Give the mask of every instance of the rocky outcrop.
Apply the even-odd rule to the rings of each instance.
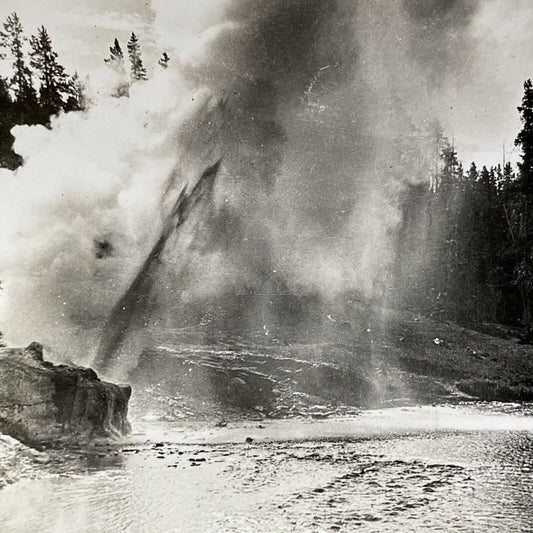
[[[111,436],[129,433],[130,428],[127,418],[128,403],[131,393],[131,387],[102,382],[92,369],[65,365],[56,365],[43,360],[42,346],[38,343],[33,343],[25,348],[0,348],[0,431],[28,444],[80,441],[97,436]]]

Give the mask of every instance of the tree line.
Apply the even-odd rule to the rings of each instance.
[[[51,115],[64,111],[81,110],[84,105],[84,86],[77,73],[68,75],[58,59],[58,54],[54,51],[50,37],[46,28],[42,26],[28,39],[24,34],[22,23],[16,13],[11,13],[0,28],[0,58],[11,62],[11,75],[6,78],[0,77],[0,166],[13,169],[21,164],[21,158],[12,151],[13,138],[10,131],[13,126],[19,124],[48,124]]]
[[[401,205],[403,218],[398,237],[398,247],[389,283],[398,303],[426,313],[466,324],[493,322],[524,326],[531,340],[533,329],[533,89],[531,79],[524,82],[524,96],[518,109],[523,126],[514,143],[520,150],[521,161],[516,172],[509,163],[479,169],[474,162],[466,171],[459,162],[454,146],[439,132],[437,140],[440,146],[438,164],[429,188],[427,182],[409,186],[403,196]]]
[[[104,60],[106,64],[112,68],[119,76],[121,80],[113,95],[114,97],[128,96],[130,84],[133,83],[148,80],[147,72],[142,59],[142,54],[138,38],[133,31],[127,44],[127,50],[129,62],[129,81],[127,77],[126,67],[124,53],[120,44],[119,40],[115,37],[113,45],[109,47],[109,57]],[[157,64],[163,68],[167,68],[171,57],[164,51]]]
[[[9,61],[11,65],[11,74],[7,77],[0,76],[0,167],[14,169],[22,163],[21,157],[12,150],[14,139],[10,132],[13,126],[23,124],[33,125],[38,124],[49,126],[50,117],[59,113],[84,110],[88,104],[86,93],[88,80],[81,80],[76,71],[70,76],[59,60],[59,56],[54,49],[47,29],[43,26],[38,29],[36,34],[26,38],[20,18],[13,12],[0,26],[0,59]],[[147,72],[143,64],[139,38],[132,32],[127,47],[130,69],[130,82],[122,81],[114,96],[127,96],[130,83],[147,80]],[[124,56],[119,42],[116,38],[110,50],[110,57],[104,61],[126,79],[126,69]],[[168,65],[169,56],[164,52],[158,64],[165,69]]]

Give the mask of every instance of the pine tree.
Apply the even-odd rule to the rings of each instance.
[[[457,158],[457,153],[451,144],[444,137],[441,142],[443,142],[444,146],[441,151],[440,156],[443,165],[438,177],[438,193],[440,198],[444,201],[446,209],[453,203],[454,195],[458,186],[461,181],[462,173],[462,167],[460,170],[459,162]]]
[[[120,80],[112,95],[117,98],[129,96],[129,83],[126,78],[123,51],[117,38],[115,38],[114,43],[109,49],[110,53],[110,57],[105,59],[105,63],[117,73]]]
[[[109,46],[109,58],[104,59],[105,63],[117,73],[120,80],[112,95],[116,98],[120,98],[123,96],[129,96],[130,87],[129,83],[126,79],[126,70],[124,67],[124,54],[117,38],[114,39],[113,46]]]
[[[37,100],[35,90],[32,83],[32,72],[26,64],[23,46],[26,39],[23,34],[23,28],[17,13],[12,13],[3,24],[4,31],[0,31],[0,42],[3,48],[8,49],[13,59],[13,75],[9,81],[10,88],[14,95],[14,102],[20,107],[25,107],[27,111],[36,106]]]
[[[53,114],[59,112],[65,106],[64,96],[68,91],[68,82],[64,67],[57,62],[58,54],[53,50],[51,40],[45,27],[43,25],[38,31],[37,36],[32,36],[30,42],[32,50],[30,54],[31,56],[31,66],[39,73],[40,87],[39,95],[42,108],[49,114]]]
[[[11,129],[15,123],[13,103],[8,87],[8,81],[0,76],[0,167],[5,168],[14,169],[21,164],[22,159],[19,155],[14,153],[12,149],[14,139],[11,133]]]
[[[521,147],[521,161],[518,165],[519,169],[518,181],[521,193],[516,193],[513,199],[515,218],[514,229],[512,223],[509,224],[512,235],[512,242],[513,250],[517,260],[514,272],[516,284],[520,291],[523,310],[523,321],[527,326],[531,335],[533,331],[533,85],[530,78],[524,82],[524,92],[522,103],[518,108],[523,126],[515,141],[515,145]]]
[[[0,76],[0,111],[6,110],[12,104],[12,100],[8,88],[8,83],[6,79]]]
[[[86,84],[79,77],[78,73],[76,71],[74,75],[70,76],[68,80],[67,87],[68,99],[65,106],[65,111],[76,111],[85,110],[88,104],[86,94]]]
[[[110,53],[110,57],[104,60],[106,64],[107,64],[116,71],[121,74],[124,74],[125,70],[124,65],[124,56],[119,42],[117,38],[115,38],[114,43],[109,49]]]
[[[475,162],[472,162],[467,175],[467,181],[470,186],[471,186],[475,183],[476,183],[479,177],[478,171]]]
[[[168,68],[168,64],[170,60],[170,58],[166,52],[163,52],[161,57],[158,62],[158,63],[161,67],[165,69]]]
[[[129,59],[130,61],[130,76],[133,81],[147,80],[147,75],[146,70],[143,65],[141,57],[141,52],[139,42],[137,36],[132,32],[130,39],[127,45]]]
[[[533,85],[531,79],[527,79],[524,84],[524,95],[522,101],[522,105],[518,107],[523,127],[519,133],[515,140],[515,145],[521,147],[521,161],[518,166],[520,171],[520,181],[522,188],[525,193],[533,196]]]
[[[512,181],[515,179],[515,175],[513,171],[512,166],[510,162],[507,162],[505,165],[503,174],[505,181]]]
[[[495,179],[496,191],[499,195],[503,187],[503,171],[502,167],[498,162],[498,164],[494,170],[495,175]]]
[[[483,166],[480,175],[480,181],[484,189],[484,204],[488,205],[490,202],[492,194],[492,183],[494,179],[493,168],[489,171],[486,166]]]

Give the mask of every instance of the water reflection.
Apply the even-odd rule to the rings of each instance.
[[[161,442],[132,443],[119,449],[107,448],[63,456],[51,453],[51,463],[34,468],[33,472],[0,492],[0,531],[85,532],[212,532],[283,532],[344,531],[385,532],[412,531],[517,532],[530,530],[533,513],[533,431],[496,428],[494,414],[477,413],[478,429],[467,431],[463,426],[471,411],[427,409],[406,411],[406,420],[416,415],[417,423],[400,427],[397,410],[381,411],[381,422],[398,428],[391,432],[366,433],[364,418],[351,422],[353,430],[342,437],[323,435],[329,422],[313,423],[294,421],[288,423],[293,429],[301,424],[300,435],[315,433],[314,437],[301,440],[261,439],[245,444],[244,437],[250,429],[240,430],[240,441],[235,437],[232,443],[181,443],[171,439]],[[453,418],[454,412],[459,430],[449,423],[444,428],[431,430],[422,420],[423,416],[442,421],[444,416]],[[277,430],[267,424],[255,433],[272,434]],[[508,426],[518,423],[510,417]],[[378,426],[376,414],[372,420]]]

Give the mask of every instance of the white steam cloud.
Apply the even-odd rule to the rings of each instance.
[[[1,170],[2,192],[0,203],[0,247],[2,259],[2,324],[9,341],[23,344],[36,337],[60,352],[71,353],[75,345],[76,355],[93,349],[96,334],[117,298],[125,288],[157,236],[161,220],[160,209],[162,190],[177,162],[176,134],[178,125],[191,113],[191,102],[202,100],[202,94],[190,92],[172,71],[161,71],[148,82],[131,86],[129,98],[102,97],[86,112],[64,114],[53,120],[51,130],[40,126],[19,126],[14,129],[15,150],[24,157],[24,165],[13,172]]]
[[[200,246],[190,254],[186,276],[173,291],[163,279],[159,297],[166,305],[175,300],[209,302],[210,297],[254,291],[259,295],[278,293],[317,293],[326,299],[351,289],[368,294],[385,281],[395,242],[394,233],[399,221],[398,196],[405,184],[427,178],[428,163],[424,158],[423,131],[441,110],[470,54],[479,51],[472,32],[478,1],[398,0],[389,2],[296,0],[175,2],[152,0],[156,15],[154,33],[173,58],[171,69],[158,71],[149,81],[131,86],[129,99],[98,95],[89,111],[56,117],[50,130],[40,127],[17,127],[15,150],[24,157],[24,164],[17,172],[1,172],[0,223],[0,277],[3,283],[1,326],[12,343],[40,340],[59,352],[93,355],[96,339],[111,309],[134,276],[155,241],[171,197],[182,183],[193,182],[204,168],[223,154],[223,170],[215,188],[214,209]],[[167,307],[159,315],[171,314]]]

